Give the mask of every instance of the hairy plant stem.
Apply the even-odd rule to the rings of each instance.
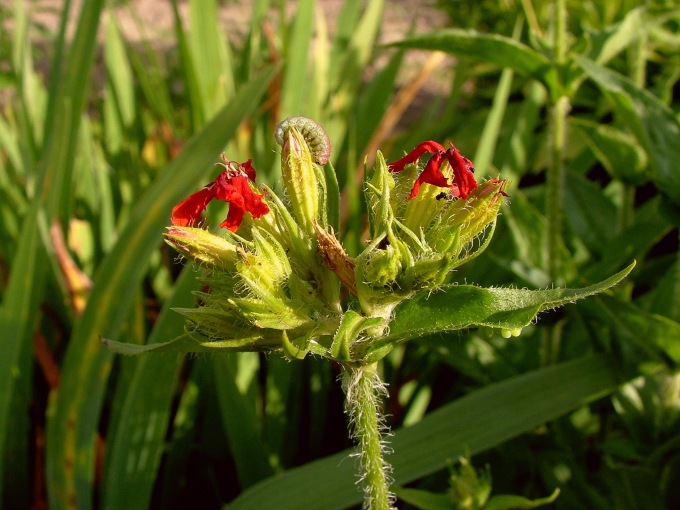
[[[377,364],[359,366],[349,365],[343,366],[342,384],[346,398],[345,408],[350,420],[351,435],[357,442],[357,456],[359,460],[361,481],[364,487],[364,500],[363,509],[368,510],[390,510],[392,506],[392,497],[389,491],[389,467],[383,457],[384,451],[381,434],[383,427],[380,410],[381,406],[381,397],[387,392],[377,372]]]

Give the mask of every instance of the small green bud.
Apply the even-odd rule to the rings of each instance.
[[[238,257],[239,246],[233,240],[222,237],[200,228],[174,226],[168,227],[164,237],[166,242],[182,255],[196,263],[211,268],[223,270],[233,270]]]
[[[503,202],[502,198],[507,195],[504,190],[507,181],[495,179],[490,179],[482,183],[472,192],[467,200],[457,199],[449,202],[446,207],[441,213],[436,224],[429,229],[427,237],[428,244],[437,250],[450,247],[453,239],[458,238],[456,243],[461,248],[467,245],[483,232],[497,217]]]
[[[449,272],[456,265],[457,257],[455,253],[436,253],[436,252],[419,259],[405,271],[404,280],[404,285],[418,290],[425,289],[434,289],[444,283]]]
[[[478,473],[470,463],[469,459],[462,457],[459,459],[460,465],[456,471],[451,474],[451,498],[456,505],[455,508],[462,510],[475,510],[482,509],[488,501],[492,489],[491,478],[488,468]]]
[[[325,186],[323,174],[315,162],[307,142],[303,136],[294,126],[290,126],[284,133],[281,160],[284,185],[291,204],[291,209],[296,220],[306,233],[313,235],[313,222],[320,222],[321,216],[321,203],[320,192]]]

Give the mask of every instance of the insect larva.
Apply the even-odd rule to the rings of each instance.
[[[309,118],[301,116],[287,117],[277,125],[274,133],[277,143],[283,144],[285,134],[290,127],[295,127],[304,138],[314,159],[318,164],[323,165],[328,162],[331,150],[331,145],[327,134],[321,126],[316,122]]]

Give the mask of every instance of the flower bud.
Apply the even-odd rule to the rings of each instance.
[[[201,265],[222,270],[233,270],[235,264],[238,259],[238,245],[230,239],[222,237],[200,228],[174,226],[168,228],[164,236],[166,242],[182,255]]]
[[[313,228],[314,222],[320,222],[321,216],[321,207],[320,192],[325,184],[323,174],[320,169],[314,161],[312,153],[304,137],[294,126],[290,126],[284,134],[281,159],[282,173],[285,189],[291,203],[291,209],[296,220],[303,229],[311,236],[314,232]]]
[[[459,458],[460,466],[451,476],[451,496],[456,508],[475,510],[484,507],[488,500],[491,492],[491,477],[488,468],[478,473],[467,458]]]
[[[452,246],[454,239],[459,248],[465,247],[485,230],[497,217],[503,201],[502,197],[507,196],[504,190],[507,181],[495,179],[491,179],[480,184],[470,195],[467,200],[456,199],[448,202],[446,207],[441,213],[435,224],[428,231],[427,238],[428,244],[438,251],[449,250]]]

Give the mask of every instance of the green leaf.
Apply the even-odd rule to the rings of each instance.
[[[139,287],[151,255],[158,245],[172,206],[185,196],[203,175],[205,170],[236,131],[244,117],[253,113],[259,99],[266,89],[277,68],[273,66],[264,70],[238,92],[230,103],[217,113],[209,124],[189,141],[183,151],[156,179],[154,183],[138,202],[125,229],[121,234],[117,243],[99,267],[95,283],[86,308],[74,329],[64,361],[59,389],[53,397],[47,423],[47,472],[49,483],[51,508],[67,508],[73,504],[82,509],[90,508],[92,504],[94,461],[94,440],[113,355],[96,341],[99,335],[115,337],[128,312],[131,298]]]
[[[429,414],[420,422],[410,427],[396,431],[389,444],[393,452],[386,459],[393,467],[394,482],[402,485],[447,467],[452,459],[481,452],[560,416],[584,404],[612,392],[621,383],[617,364],[603,356],[593,356],[570,361],[531,372],[474,392]],[[355,465],[349,458],[352,450],[347,450],[326,458],[312,462],[263,481],[244,492],[226,508],[230,510],[258,510],[262,508],[276,508],[280,510],[339,510],[361,502],[362,495],[355,485]]]
[[[484,176],[489,176],[490,169],[499,140],[499,136],[512,88],[514,73],[513,69],[506,68],[502,71],[494,97],[493,102],[485,123],[484,129],[481,134],[478,146],[473,159],[477,178]],[[515,22],[515,26],[513,30],[513,40],[519,39],[523,24],[523,17],[519,16]]]
[[[575,60],[588,75],[603,91],[610,100],[616,112],[631,130],[648,153],[651,165],[650,178],[661,191],[676,202],[680,202],[680,172],[678,172],[678,161],[680,161],[680,123],[672,110],[651,93],[638,87],[628,78],[598,65],[585,57],[575,56]]]
[[[159,353],[167,352],[180,353],[201,353],[237,352],[254,351],[259,349],[251,348],[261,337],[257,336],[217,341],[205,341],[199,340],[186,333],[176,338],[167,342],[142,345],[125,342],[116,341],[105,338],[100,338],[101,342],[114,353],[126,355],[135,355],[152,352]]]
[[[543,55],[530,47],[511,38],[495,34],[480,33],[475,30],[448,29],[413,37],[390,44],[402,48],[414,48],[444,51],[451,54],[471,56],[475,59],[490,62],[505,68],[509,68],[522,75],[532,77],[544,83],[550,90],[557,91],[556,75],[549,60]]]
[[[587,56],[599,64],[604,64],[610,61],[641,38],[652,33],[665,23],[677,17],[678,9],[661,9],[657,11],[641,5],[628,11],[620,22],[604,28],[602,31],[588,34],[589,43],[592,47]]]
[[[135,119],[136,109],[134,87],[131,66],[128,57],[126,48],[121,35],[115,18],[109,18],[106,29],[105,58],[107,74],[113,97],[111,98],[120,117],[121,122],[125,128],[130,128]]]
[[[331,351],[333,358],[345,361],[351,359],[350,350],[352,345],[363,331],[372,327],[376,327],[382,323],[382,318],[371,318],[365,317],[356,312],[349,310],[344,315],[341,323],[334,337],[331,347]]]
[[[609,318],[610,323],[614,326],[616,335],[638,345],[658,358],[660,351],[676,364],[680,364],[680,324],[670,318],[643,310],[630,303],[625,303],[610,296],[603,296],[600,300],[604,312]]]
[[[238,355],[219,355],[213,357],[215,384],[223,424],[230,446],[242,490],[272,475],[274,471],[269,461],[271,454],[262,439],[261,424],[257,416],[258,396],[247,391],[249,384],[256,384],[259,366],[259,359],[257,354],[242,353]]]
[[[577,237],[592,251],[599,254],[606,248],[608,243],[616,235],[617,211],[615,206],[599,185],[574,172],[567,172],[563,182],[563,190],[565,203],[569,205],[563,213]]]
[[[297,5],[295,19],[291,27],[289,45],[285,53],[286,57],[285,68],[283,74],[281,105],[281,118],[303,114],[309,109],[307,102],[310,91],[308,85],[310,76],[308,72],[308,54],[313,32],[314,10],[315,4],[314,0],[301,0]]]
[[[530,324],[538,313],[599,293],[620,282],[634,267],[634,262],[624,270],[601,282],[581,289],[560,289],[536,290],[505,288],[483,288],[471,285],[449,285],[434,293],[427,291],[419,293],[395,308],[394,319],[390,324],[389,334],[372,343],[366,355],[367,362],[376,361],[372,354],[385,353],[381,349],[387,345],[394,345],[418,337],[443,332],[482,326],[512,330],[520,329]]]
[[[576,128],[576,133],[580,134],[601,163],[612,176],[634,185],[641,185],[646,181],[646,175],[644,169],[647,164],[647,157],[645,152],[631,135],[613,126],[571,117],[569,121],[571,126]]]
[[[108,433],[106,475],[101,504],[102,509],[112,510],[121,506],[121,502],[125,501],[125,508],[131,510],[148,508],[161,459],[165,446],[165,440],[173,397],[176,391],[178,371],[181,365],[181,356],[149,356],[140,358],[132,376],[123,390],[125,397],[116,429]],[[182,328],[185,319],[170,309],[174,306],[189,306],[196,300],[190,291],[199,287],[194,272],[187,267],[175,285],[172,296],[167,301],[149,340],[149,344],[154,344]],[[134,493],[134,499],[128,496]]]
[[[560,493],[560,489],[556,489],[550,496],[533,500],[517,495],[499,495],[491,497],[488,502],[484,507],[483,510],[505,510],[522,509],[535,508],[549,504],[555,501]]]
[[[37,305],[43,294],[43,284],[47,267],[45,254],[41,245],[41,236],[48,238],[48,230],[52,219],[69,206],[72,170],[78,139],[78,125],[84,108],[95,47],[96,34],[103,1],[93,1],[83,4],[68,61],[63,60],[58,56],[53,64],[55,70],[63,69],[62,81],[55,79],[52,85],[50,100],[53,114],[45,125],[45,146],[43,152],[39,187],[21,228],[20,243],[15,254],[0,313],[0,336],[3,340],[2,355],[0,359],[0,384],[3,389],[0,393],[0,450],[4,448],[6,444],[11,405],[18,374],[27,373],[30,369],[20,362],[31,358],[21,354],[30,348],[33,330],[36,324]],[[0,451],[0,493],[1,498],[5,455]],[[67,15],[67,10],[63,10],[63,23]],[[61,74],[55,71],[54,76]]]
[[[438,494],[419,489],[401,488],[394,488],[394,492],[399,500],[414,506],[419,509],[424,510],[450,510],[454,509],[454,503],[450,495],[446,494]]]

